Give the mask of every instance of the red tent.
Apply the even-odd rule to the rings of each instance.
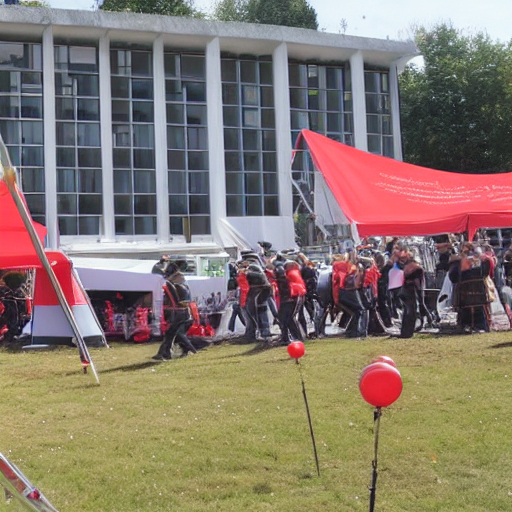
[[[309,130],[302,130],[296,144],[298,148],[302,139],[306,142],[315,166],[323,175],[328,186],[349,222],[356,225],[360,236],[384,235],[395,236],[413,236],[468,232],[470,240],[478,228],[496,228],[512,226],[512,173],[477,175],[440,171],[401,162],[355,149]]]

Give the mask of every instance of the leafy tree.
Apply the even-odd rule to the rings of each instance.
[[[21,0],[19,4],[19,5],[33,7],[44,7],[49,8],[50,6],[48,2],[37,0]]]
[[[318,29],[317,14],[314,8],[310,6],[306,0],[219,0],[216,4],[214,11],[213,18],[225,21],[240,21],[263,24],[269,24],[314,29]]]
[[[140,13],[154,14],[176,16],[195,16],[200,15],[193,6],[192,0],[104,0],[100,8],[101,10],[118,12],[125,11]]]
[[[408,66],[400,78],[402,134],[405,160],[412,163],[443,170],[473,173],[512,170],[512,65],[512,41],[508,45],[491,41],[488,35],[481,33],[471,36],[466,36],[448,24],[440,24],[429,31],[422,27],[416,29],[415,36],[416,43],[424,58],[424,67]]]

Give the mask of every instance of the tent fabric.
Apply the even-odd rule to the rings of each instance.
[[[40,262],[29,235],[24,225],[15,203],[4,181],[0,179],[0,268],[4,269],[11,268],[27,268],[42,267]],[[38,223],[32,222],[40,239],[43,243],[46,235],[46,228]]]
[[[356,225],[360,236],[422,236],[446,233],[461,233],[467,231],[471,240],[478,228],[499,228],[512,226],[512,173],[488,174],[466,174],[436,170],[405,163],[389,158],[371,154],[340,143],[309,130],[302,130],[295,147],[299,148],[302,140],[306,142],[316,169],[320,171],[349,222]]]

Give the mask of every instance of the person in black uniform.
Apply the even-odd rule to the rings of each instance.
[[[256,341],[256,331],[258,330],[261,336],[265,341],[269,341],[271,336],[268,315],[268,300],[271,295],[271,286],[265,274],[262,266],[256,263],[251,263],[247,268],[246,275],[249,286],[246,303],[246,308],[247,318],[245,335],[248,341]]]
[[[180,346],[185,355],[198,353],[187,336],[187,332],[192,324],[192,317],[190,309],[190,291],[180,267],[176,262],[160,260],[163,269],[163,273],[166,277],[164,302],[167,306],[164,311],[167,328],[164,335],[164,339],[157,353],[153,358],[157,360],[168,360],[172,359],[172,348],[175,341]],[[158,268],[156,271],[160,273]]]

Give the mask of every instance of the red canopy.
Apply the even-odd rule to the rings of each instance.
[[[296,146],[304,139],[309,149],[315,166],[323,175],[326,182],[348,220],[357,225],[360,236],[384,235],[397,236],[431,235],[445,233],[459,233],[467,231],[471,240],[477,228],[496,228],[512,226],[512,173],[477,175],[440,171],[401,162],[355,149],[309,130],[302,130]]]
[[[26,230],[12,197],[4,181],[0,179],[0,269],[15,268],[42,267],[41,263],[38,257],[28,233]],[[46,235],[46,228],[40,224],[33,222],[35,228],[41,240],[43,242]]]

